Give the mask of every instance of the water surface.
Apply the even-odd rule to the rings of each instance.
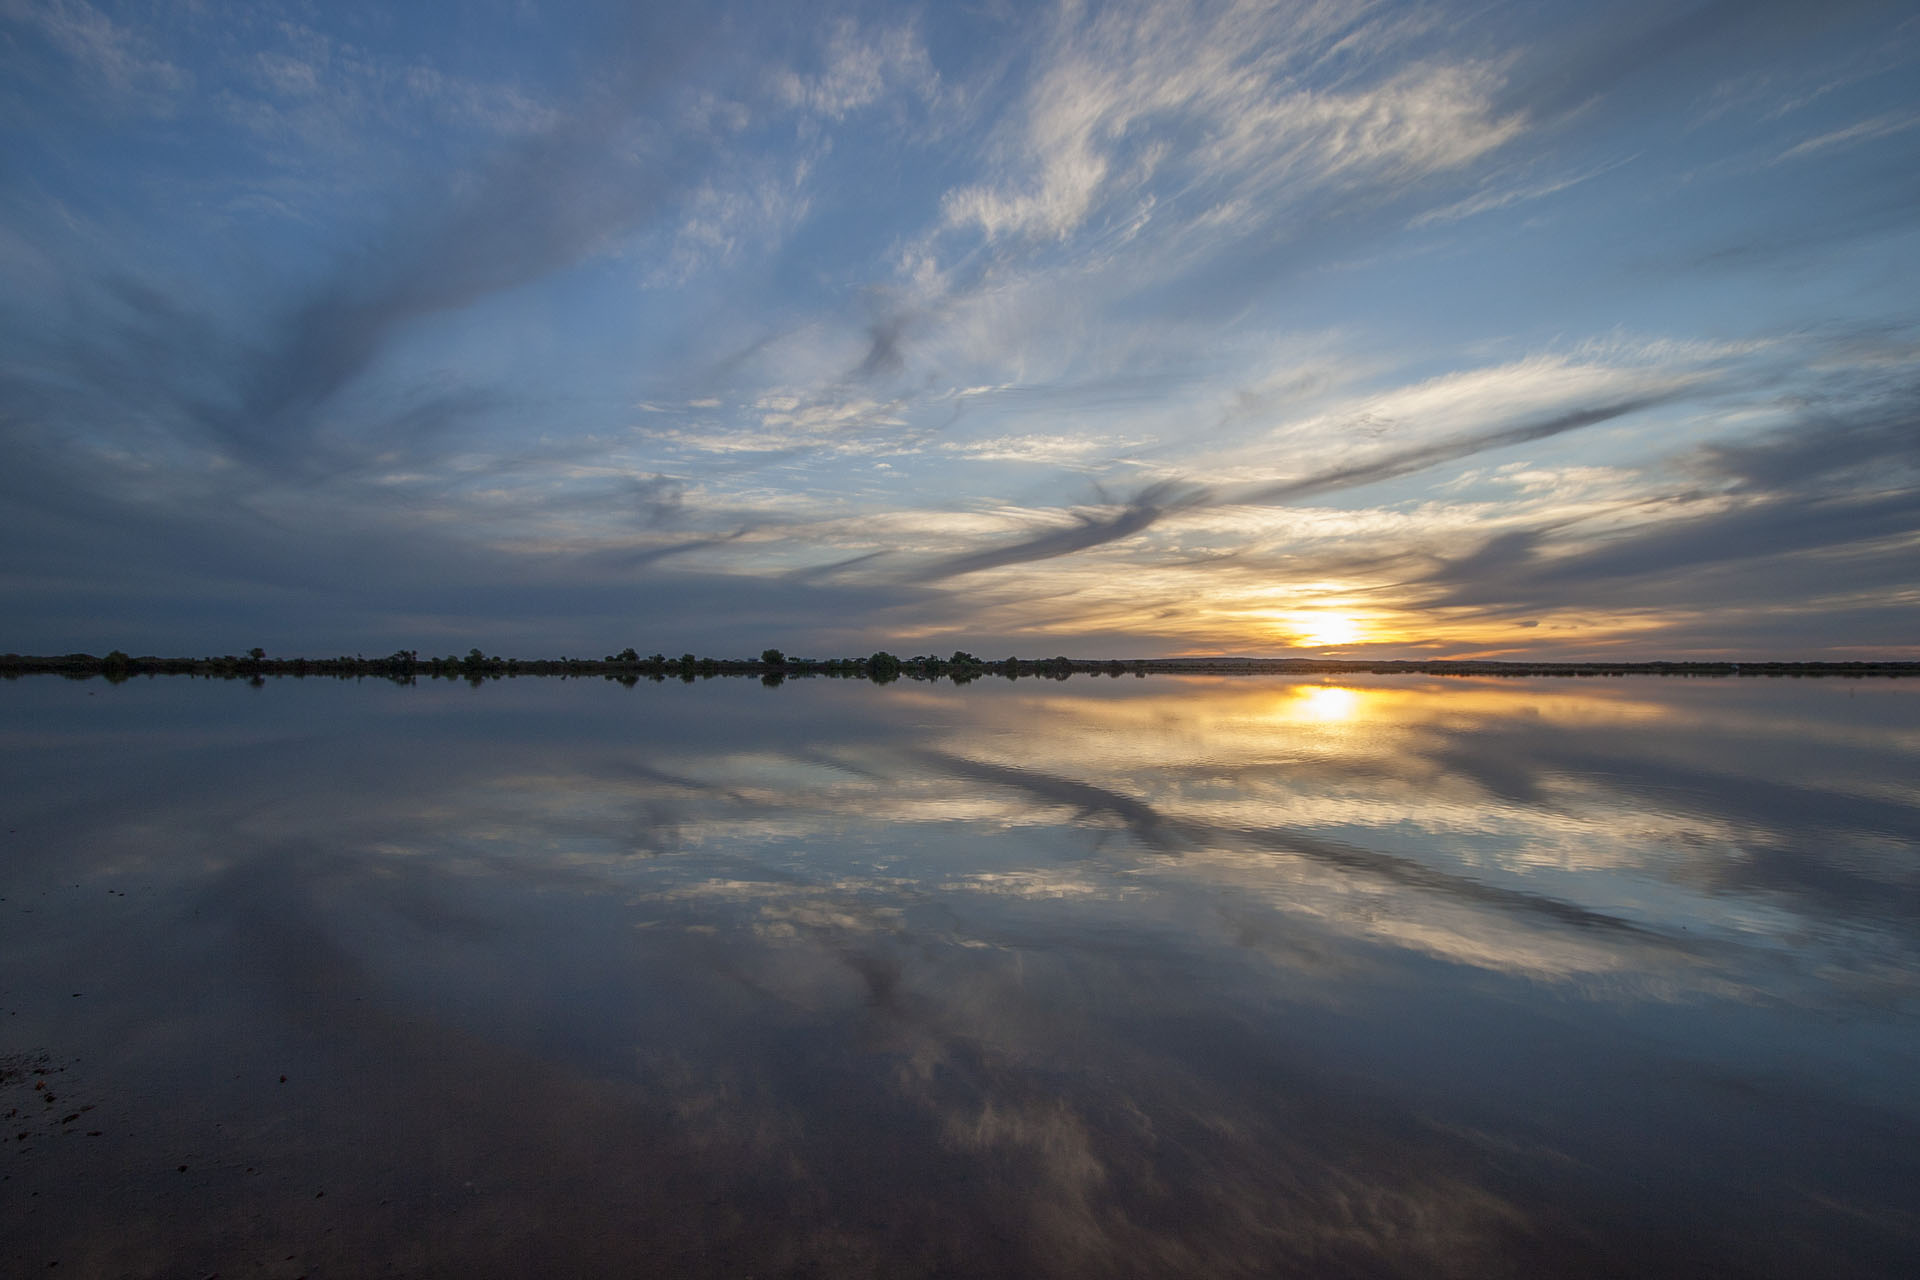
[[[1159,677],[971,684],[489,682],[486,686],[22,679],[0,687],[0,1137],[0,1271],[78,1274],[1246,1275],[1913,1275],[1920,1259],[1920,681],[1214,679]]]

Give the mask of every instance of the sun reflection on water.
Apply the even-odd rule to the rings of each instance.
[[[1326,685],[1302,685],[1292,690],[1292,697],[1282,712],[1287,719],[1320,723],[1340,723],[1353,719],[1361,708],[1363,697],[1361,691],[1344,686]]]

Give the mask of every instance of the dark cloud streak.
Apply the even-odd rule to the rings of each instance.
[[[1151,527],[1168,513],[1210,505],[1210,491],[1168,480],[1142,490],[1115,512],[1101,515],[1075,512],[1075,524],[1046,532],[1017,543],[949,557],[914,572],[917,579],[941,579],[992,568],[1059,557],[1124,539]]]
[[[1121,540],[1149,529],[1167,515],[1215,507],[1273,505],[1358,488],[1411,474],[1431,466],[1511,445],[1541,440],[1609,421],[1667,401],[1670,395],[1648,395],[1536,421],[1419,446],[1277,484],[1224,492],[1176,481],[1162,481],[1139,492],[1119,508],[1099,515],[1076,511],[1074,525],[1049,530],[1019,542],[945,558],[916,572],[916,579],[935,580],[983,570],[1063,556]]]
[[[1702,79],[1782,48],[1800,47],[1843,24],[1848,17],[1897,16],[1899,6],[1873,0],[1841,0],[1816,6],[1793,0],[1712,0],[1686,7],[1647,3],[1635,15],[1599,8],[1591,10],[1594,28],[1550,45],[1534,67],[1524,67],[1498,105],[1500,113],[1523,111],[1544,120],[1576,112],[1598,97],[1631,87],[1638,102],[1696,93]]]
[[[1649,395],[1558,415],[1548,419],[1477,434],[1445,440],[1271,486],[1260,487],[1224,497],[1224,505],[1264,505],[1293,501],[1357,488],[1411,474],[1434,465],[1517,444],[1533,442],[1599,424],[1663,403],[1673,397],[1665,395]]]
[[[657,211],[688,173],[695,157],[650,138],[654,154],[636,158],[633,134],[645,131],[649,110],[658,111],[669,68],[690,54],[686,33],[635,31],[606,61],[612,72],[584,106],[538,135],[513,143],[469,183],[454,183],[452,194],[426,200],[388,227],[326,284],[291,309],[285,328],[257,353],[237,411],[209,422],[220,440],[250,462],[296,465],[310,443],[314,411],[364,373],[398,332],[423,317],[468,306],[484,297],[525,284],[592,254]]]
[[[1920,532],[1920,422],[1912,407],[1912,387],[1892,386],[1856,406],[1810,406],[1795,424],[1756,439],[1715,442],[1678,460],[1676,471],[1727,497],[1729,504],[1711,513],[1670,520],[1571,549],[1549,545],[1546,528],[1504,531],[1419,582],[1440,591],[1428,603],[1443,607],[1514,607],[1528,610],[1563,605],[1690,605],[1709,598],[1727,607],[1789,608],[1810,600],[1854,593],[1885,596],[1918,584],[1911,543]]]

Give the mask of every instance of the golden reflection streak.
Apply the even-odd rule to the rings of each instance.
[[[1363,696],[1359,690],[1342,686],[1319,685],[1315,686],[1298,686],[1293,691],[1292,705],[1282,708],[1281,719],[1302,720],[1318,723],[1343,722],[1353,719],[1359,711]]]
[[[1154,738],[1156,751],[1175,750],[1184,742],[1204,743],[1210,753],[1219,753],[1237,742],[1255,748],[1279,725],[1370,723],[1403,735],[1433,724],[1457,725],[1478,720],[1499,721],[1522,715],[1528,722],[1575,726],[1644,725],[1688,714],[1681,708],[1639,696],[1630,682],[1592,681],[1576,686],[1490,679],[1391,676],[1348,678],[1337,685],[1267,676],[1155,675],[1150,681],[1124,686],[1122,697],[1084,698],[1043,686],[987,710],[990,717],[1023,725],[1022,738],[1071,736],[1104,745]],[[1089,740],[1083,737],[1090,730],[1102,731]]]

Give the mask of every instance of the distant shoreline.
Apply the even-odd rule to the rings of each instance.
[[[1499,677],[1610,677],[1614,676],[1920,678],[1920,661],[1747,661],[1536,662],[1480,660],[1353,660],[1292,658],[978,659],[970,655],[897,657],[884,651],[862,658],[789,658],[770,650],[760,659],[640,656],[631,650],[601,658],[516,659],[485,655],[474,649],[465,657],[422,657],[415,650],[382,657],[280,658],[260,654],[196,658],[77,653],[51,656],[0,654],[0,678],[50,674],[78,680],[103,678],[114,684],[136,676],[181,675],[197,678],[262,682],[267,678],[385,679],[406,685],[424,679],[466,680],[474,684],[506,678],[595,676],[625,684],[720,677],[756,677],[769,684],[808,678],[864,679],[883,684],[899,680],[949,680],[959,685],[990,677],[1064,679],[1074,676],[1219,675],[1425,675]]]

